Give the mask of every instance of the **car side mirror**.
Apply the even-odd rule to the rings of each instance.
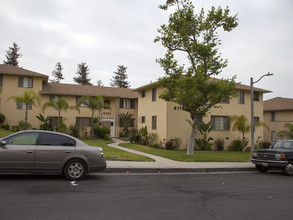
[[[2,140],[1,139],[0,144],[1,146],[5,146],[6,145],[6,141]]]

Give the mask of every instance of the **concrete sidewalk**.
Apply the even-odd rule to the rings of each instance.
[[[113,138],[114,143],[107,145],[112,147],[133,153],[153,158],[156,162],[145,162],[123,161],[107,161],[107,167],[105,172],[162,172],[214,172],[237,171],[250,171],[255,170],[255,166],[249,162],[182,162],[176,161],[153,155],[142,152],[136,151],[131,149],[125,148],[119,146],[120,143],[128,143],[121,140]]]

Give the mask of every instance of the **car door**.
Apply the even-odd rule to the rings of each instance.
[[[75,149],[75,140],[72,139],[64,135],[60,134],[53,133],[47,132],[42,132],[38,140],[35,162],[36,169],[46,171],[55,171],[60,170],[62,169],[65,162],[70,156],[70,155],[74,153]]]
[[[3,170],[21,170],[19,171],[26,170],[34,170],[34,164],[36,149],[36,142],[40,132],[21,132],[3,139],[2,138],[2,143],[0,146],[0,169]]]

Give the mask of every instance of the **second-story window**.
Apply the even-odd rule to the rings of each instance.
[[[271,121],[276,121],[276,115],[275,111],[272,111],[271,114]]]
[[[157,88],[153,88],[152,91],[152,101],[156,101],[157,97]]]
[[[142,97],[146,97],[146,92],[144,91],[141,92],[141,97],[144,98]]]
[[[254,102],[255,101],[259,101],[259,92],[254,92],[253,97]]]
[[[49,100],[51,101],[55,100],[59,100],[61,97],[62,96],[58,96],[50,95]]]
[[[133,99],[122,99],[124,98],[120,99],[120,108],[124,108],[128,109],[132,108],[132,109],[136,108],[134,106],[135,100]]]
[[[3,86],[3,76],[4,75],[0,74],[0,86]]]
[[[18,86],[24,88],[33,88],[33,78],[23,77],[19,77]]]
[[[238,92],[238,104],[244,104],[244,93],[245,92],[242,91]]]
[[[111,101],[109,100],[104,100],[104,109],[110,109]]]

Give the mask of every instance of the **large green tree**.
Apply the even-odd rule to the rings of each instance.
[[[90,69],[89,68],[86,64],[86,63],[82,62],[84,63],[78,64],[77,72],[75,73],[79,76],[73,78],[76,83],[83,85],[93,85],[90,82],[91,78],[89,78]]]
[[[62,72],[63,68],[60,62],[57,62],[56,66],[55,64],[55,68],[52,72],[52,76],[54,77],[54,79],[50,81],[56,83],[60,83],[60,81],[64,79]]]
[[[19,53],[20,48],[17,43],[14,42],[12,47],[9,47],[9,50],[6,51],[7,54],[5,55],[6,57],[6,61],[4,61],[4,64],[7,64],[18,67],[19,65],[18,66],[19,62],[18,60],[21,56],[22,58],[22,54]]]
[[[191,0],[167,0],[165,4],[160,6],[161,9],[166,10],[175,6],[175,8],[169,17],[169,23],[166,25],[162,25],[158,31],[160,35],[156,37],[155,42],[160,42],[167,50],[165,57],[157,60],[165,72],[165,77],[159,79],[159,82],[164,89],[160,96],[163,100],[174,102],[182,106],[182,109],[190,113],[191,123],[191,131],[188,144],[187,155],[194,155],[194,140],[199,127],[210,108],[224,100],[229,99],[236,94],[234,89],[236,85],[235,78],[218,80],[213,78],[218,75],[227,64],[227,60],[223,60],[218,52],[217,47],[220,43],[217,32],[218,28],[229,32],[238,25],[237,16],[230,16],[228,7],[224,10],[220,7],[217,9],[213,7],[207,13],[202,9],[199,14],[196,14],[193,6]],[[175,59],[175,55],[181,53],[185,54],[188,61],[180,60],[181,64]]]
[[[12,100],[14,100],[17,106],[23,107],[21,106],[24,105],[25,107],[25,121],[23,129],[26,130],[28,118],[28,111],[30,107],[40,105],[41,101],[41,99],[39,95],[34,92],[36,91],[30,90],[25,90],[23,95],[21,96],[12,96],[7,99],[7,101]]]
[[[58,99],[54,99],[48,102],[44,103],[43,108],[43,112],[48,108],[50,107],[57,110],[58,112],[58,124],[57,131],[60,132],[61,122],[61,112],[64,111],[66,112],[68,108],[69,109],[76,109],[79,113],[79,109],[78,106],[69,106],[69,105],[65,99],[66,98],[62,97]]]
[[[95,113],[97,111],[101,112],[101,111],[104,107],[104,102],[103,97],[99,96],[91,97],[93,96],[84,96],[79,100],[78,105],[84,104],[85,105],[90,109],[92,113],[91,118],[91,139],[93,139],[93,127],[94,123]],[[101,119],[101,114],[99,114],[99,118]]]
[[[116,72],[113,73],[116,74],[112,77],[110,85],[114,87],[123,88],[129,88],[130,86],[130,82],[127,81],[128,76],[127,75],[126,73],[127,67],[123,66],[124,65],[119,65]]]

